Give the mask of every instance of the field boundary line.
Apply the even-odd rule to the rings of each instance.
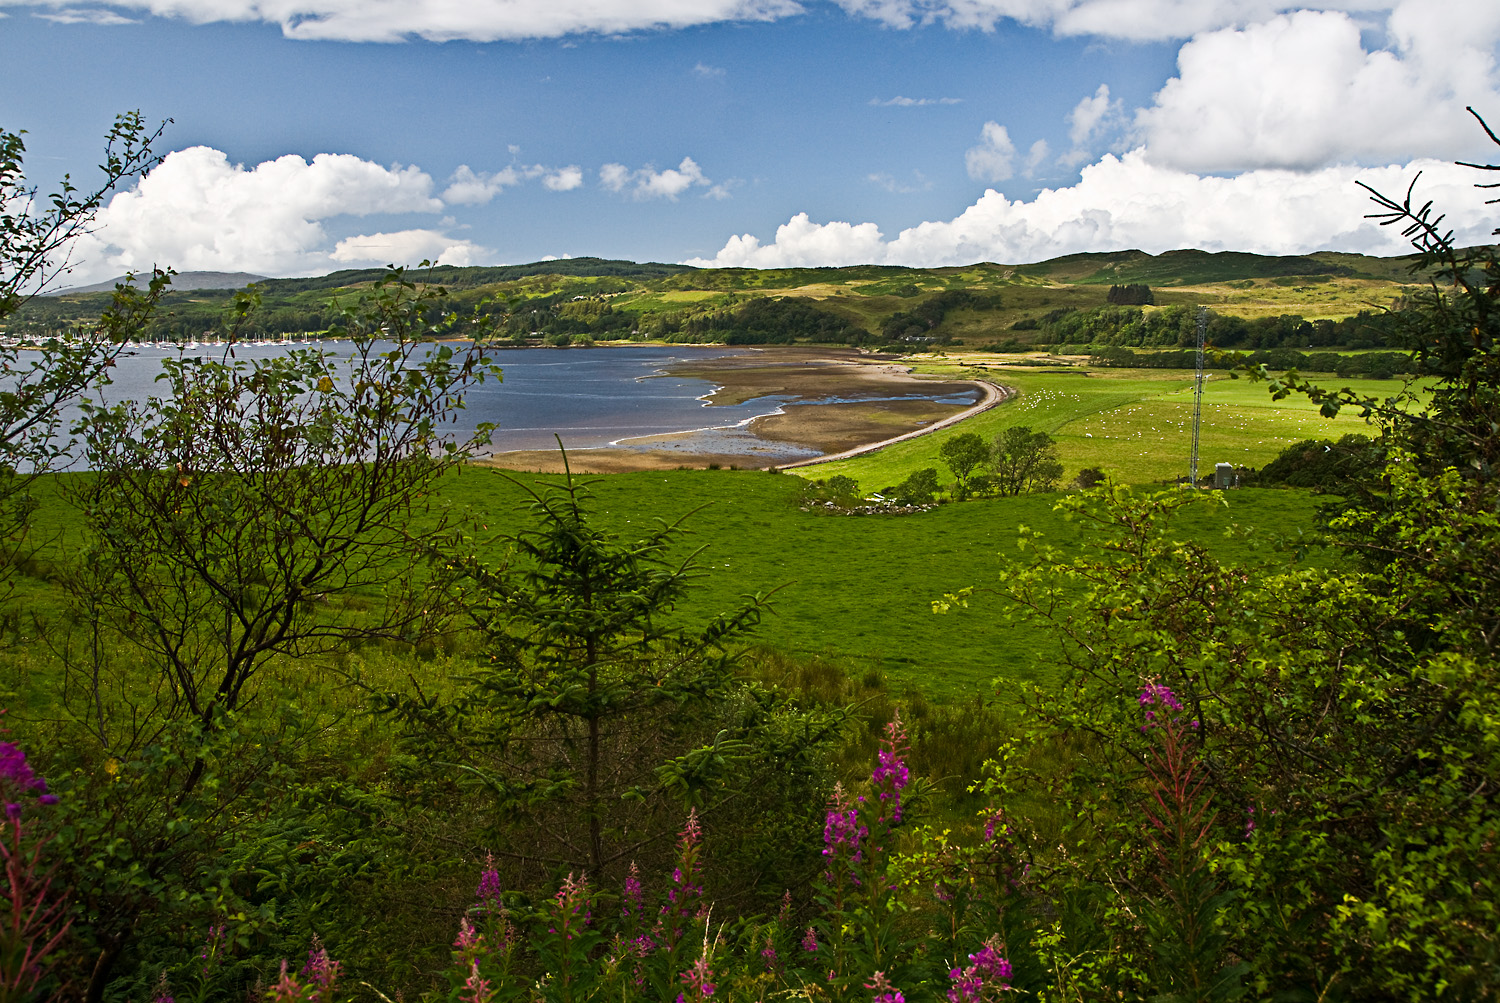
[[[779,465],[774,469],[785,470],[838,461],[878,451],[894,444],[924,436],[948,427],[988,410],[1014,397],[1016,393],[1015,389],[983,379],[967,380],[977,385],[985,392],[985,398],[972,407],[943,419],[931,425],[888,439],[836,453]]]

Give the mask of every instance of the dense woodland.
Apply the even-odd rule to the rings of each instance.
[[[1428,209],[1387,199],[1376,208],[1412,233],[1433,285],[1397,314],[1387,335],[1425,387],[1386,401],[1324,390],[1295,374],[1245,366],[1272,394],[1370,414],[1372,443],[1346,443],[1360,479],[1299,542],[1316,560],[1231,564],[1178,534],[1176,519],[1224,499],[1206,491],[1145,492],[1107,483],[1055,495],[1080,540],[1073,549],[1018,526],[1025,559],[931,601],[958,633],[1041,627],[1047,676],[1000,675],[996,692],[937,711],[821,659],[744,647],[778,597],[748,581],[743,600],[700,619],[677,615],[705,568],[671,518],[606,533],[588,486],[572,478],[527,484],[522,511],[490,514],[505,546],[481,551],[469,520],[434,500],[474,445],[442,436],[462,392],[494,374],[482,346],[505,338],[511,315],[397,270],[336,298],[320,330],[353,343],[347,362],[307,349],[255,361],[169,360],[161,398],[147,406],[92,407],[70,432],[57,415],[129,339],[157,330],[168,277],[117,293],[74,341],[3,351],[15,382],[0,398],[8,730],[0,749],[4,810],[0,983],[6,1000],[720,1000],[1495,1000],[1500,989],[1500,734],[1495,667],[1500,578],[1500,257],[1451,247]],[[139,117],[117,124],[101,189],[29,201],[20,135],[0,133],[0,319],[19,316],[48,251],[86,224],[107,189],[150,165]],[[1026,491],[1054,485],[1046,443],[1018,430],[992,447],[953,435],[943,459],[966,489],[983,468]],[[840,331],[785,300],[748,300],[714,329],[775,332],[778,317],[821,338]],[[218,322],[228,335],[263,329],[253,296],[235,296]],[[558,275],[548,310],[591,316]],[[32,533],[46,516],[80,542],[60,550]],[[91,473],[48,475],[76,451]]]

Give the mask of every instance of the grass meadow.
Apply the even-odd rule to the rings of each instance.
[[[801,479],[758,471],[676,471],[611,475],[592,479],[600,524],[627,537],[658,518],[673,519],[693,511],[684,524],[683,554],[699,548],[704,575],[679,612],[687,623],[733,608],[744,595],[776,591],[773,610],[756,633],[758,643],[797,656],[822,655],[846,661],[852,669],[880,672],[896,692],[916,689],[935,702],[954,702],[992,691],[996,678],[1044,681],[1050,676],[1045,635],[998,626],[996,599],[979,596],[968,610],[942,616],[931,613],[930,601],[962,587],[990,585],[1009,563],[1029,558],[1017,545],[1017,527],[1026,525],[1066,551],[1083,552],[1079,528],[1053,511],[1058,495],[1041,495],[950,504],[909,516],[848,516],[801,509]],[[1292,558],[1274,545],[1312,523],[1316,500],[1303,492],[1242,489],[1225,495],[1229,505],[1192,512],[1179,528],[1184,537],[1203,541],[1224,559],[1280,564]],[[448,503],[486,519],[477,539],[489,560],[502,560],[505,546],[498,536],[515,525],[525,491],[502,473],[472,469],[444,486]],[[517,475],[522,484],[546,483],[548,476]]]
[[[1193,399],[1193,376],[1186,371],[1062,368],[1054,370],[1014,367],[919,364],[918,371],[936,375],[981,377],[1016,389],[1015,398],[944,431],[896,444],[866,456],[796,469],[800,477],[823,478],[838,474],[855,478],[866,490],[879,490],[924,467],[936,467],[944,481],[950,478],[937,453],[943,441],[950,436],[972,431],[989,438],[1012,426],[1027,426],[1055,437],[1067,481],[1085,467],[1098,467],[1122,483],[1148,485],[1165,483],[1188,473]],[[1264,466],[1289,444],[1309,438],[1337,438],[1347,433],[1369,431],[1369,426],[1353,411],[1326,420],[1301,396],[1272,401],[1265,385],[1215,372],[1205,386],[1200,441],[1200,478],[1219,461],[1254,467]],[[1380,398],[1396,394],[1403,387],[1399,381],[1341,380],[1331,384]]]
[[[848,516],[801,508],[803,479],[763,472],[676,470],[591,477],[596,524],[627,539],[655,525],[687,516],[677,557],[697,552],[702,575],[677,612],[686,625],[736,607],[744,595],[775,592],[772,609],[751,641],[799,659],[815,655],[841,662],[854,676],[877,672],[895,693],[919,692],[936,703],[952,703],[991,693],[997,678],[1045,681],[1050,673],[1045,635],[999,626],[997,600],[980,595],[969,610],[941,616],[931,613],[930,601],[962,587],[991,585],[1008,564],[1029,557],[1016,546],[1018,526],[1029,526],[1066,551],[1083,553],[1078,527],[1053,512],[1057,494],[951,503],[908,516]],[[80,555],[79,519],[50,482],[41,485],[40,550],[14,579],[22,620],[12,626],[17,642],[3,657],[11,674],[44,671],[48,657],[36,639],[69,619],[58,578]],[[1205,506],[1179,528],[1184,536],[1201,540],[1226,559],[1284,564],[1291,557],[1273,544],[1311,524],[1317,500],[1302,492],[1246,489],[1226,494],[1227,507]],[[469,468],[446,479],[429,507],[467,529],[469,547],[489,564],[501,564],[509,557],[505,536],[528,526],[526,486],[555,482],[557,477]]]

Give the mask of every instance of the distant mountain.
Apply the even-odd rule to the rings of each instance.
[[[184,271],[173,276],[170,289],[181,292],[203,289],[239,289],[251,283],[266,281],[266,277],[244,272]],[[56,289],[43,294],[49,296],[106,292],[112,292],[116,285],[126,280],[123,275],[113,279],[85,286]],[[144,286],[147,276],[137,275],[137,285]]]

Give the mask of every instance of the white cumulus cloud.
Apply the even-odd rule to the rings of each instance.
[[[708,187],[713,198],[727,197],[727,189],[715,185],[704,174],[700,166],[690,157],[685,157],[677,167],[659,171],[649,165],[634,171],[620,163],[607,163],[600,168],[600,184],[611,192],[623,192],[628,189],[635,199],[663,198],[673,200],[694,186]]]
[[[560,168],[550,168],[543,165],[513,165],[494,172],[476,172],[467,165],[459,165],[442,194],[443,202],[455,205],[476,205],[488,203],[506,188],[518,186],[528,181],[540,178],[544,187],[552,191],[568,191],[580,187],[583,181],[581,168],[573,165]]]
[[[427,260],[439,265],[467,266],[482,263],[487,251],[468,240],[457,240],[432,229],[410,229],[401,231],[354,236],[338,241],[330,255],[331,260],[347,265],[378,265],[389,264],[411,266]]]
[[[1089,156],[1088,143],[1113,123],[1119,121],[1123,114],[1123,104],[1119,99],[1111,100],[1108,84],[1100,84],[1094,94],[1081,100],[1068,116],[1070,142],[1072,149],[1062,157],[1062,162],[1071,166],[1084,162]]]
[[[583,173],[581,168],[574,164],[548,172],[543,179],[543,186],[552,191],[570,191],[581,187],[583,183]]]
[[[155,0],[110,0],[109,6],[202,23],[229,21],[256,21],[279,25],[287,38],[373,42],[397,42],[414,36],[434,41],[462,40],[484,41],[556,38],[578,34],[613,35],[647,30],[676,29],[721,22],[770,21],[802,12],[797,0],[633,0],[629,3],[602,3],[597,0],[471,0],[462,4],[439,0]],[[55,7],[62,5],[40,0],[0,0],[2,4]]]
[[[1500,3],[1445,0],[1443,17],[1431,18],[1431,4],[1403,3],[1389,19],[1396,49],[1365,49],[1359,25],[1345,13],[1302,11],[1247,26],[1202,34],[1184,45],[1178,55],[1178,72],[1155,97],[1153,105],[1136,113],[1135,126],[1155,162],[1190,170],[1227,171],[1264,167],[1309,169],[1339,162],[1395,160],[1418,156],[1462,156],[1483,149],[1483,137],[1463,108],[1468,104],[1500,111],[1494,44],[1500,33]],[[1468,29],[1460,39],[1437,21],[1451,21]]]
[[[987,121],[981,131],[981,142],[967,151],[965,155],[965,165],[969,177],[981,181],[998,182],[1013,177],[1016,149],[1005,127],[993,121]]]
[[[1364,218],[1372,206],[1356,179],[1392,195],[1400,195],[1419,170],[1424,173],[1417,192],[1447,210],[1461,243],[1486,241],[1493,219],[1483,206],[1484,193],[1473,189],[1476,172],[1442,161],[1425,160],[1377,168],[1339,166],[1308,172],[1263,169],[1228,178],[1195,175],[1152,163],[1140,149],[1121,156],[1108,155],[1083,170],[1080,182],[1070,187],[1044,190],[1031,201],[1012,201],[991,189],[955,219],[921,223],[887,240],[874,223],[812,222],[807,213],[797,214],[765,245],[750,233],[731,237],[714,258],[687,261],[697,266],[784,267],[870,263],[933,267],[984,262],[1025,263],[1077,252],[1137,248],[1153,253],[1179,248],[1286,254],[1335,249],[1392,255],[1410,250],[1398,230]]]
[[[104,278],[128,269],[140,271],[158,266],[187,270],[246,271],[271,275],[318,274],[352,261],[384,263],[408,256],[478,259],[483,250],[467,241],[450,239],[426,229],[351,238],[336,244],[323,223],[338,217],[378,214],[438,214],[444,204],[433,196],[433,179],[416,167],[386,167],[346,154],[318,154],[310,162],[292,154],[249,167],[231,163],[223,152],[203,146],[172,152],[131,190],[117,193],[97,216],[95,232],[79,240],[73,254],[75,283]]]
[[[442,194],[442,200],[447,204],[475,205],[488,203],[505,188],[520,185],[527,176],[524,170],[508,167],[494,173],[473,171],[468,165],[459,165]]]

